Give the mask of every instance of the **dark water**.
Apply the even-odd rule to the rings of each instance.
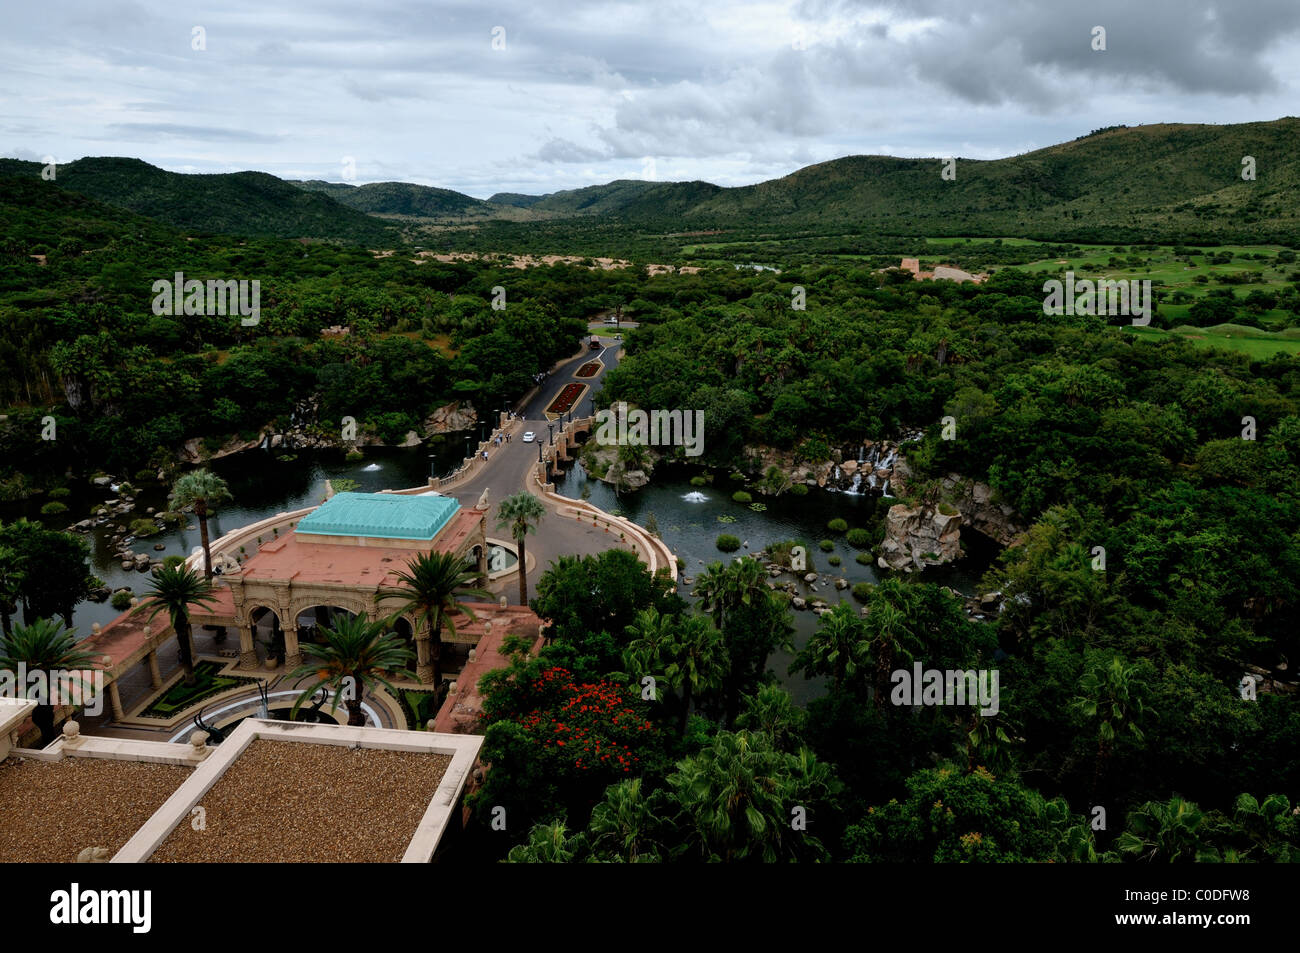
[[[758,552],[774,542],[793,538],[807,543],[813,566],[821,575],[816,592],[800,582],[800,596],[852,603],[850,591],[836,591],[832,580],[843,576],[849,583],[878,581],[877,570],[854,561],[858,551],[825,525],[833,518],[844,518],[850,526],[878,530],[893,500],[813,489],[807,496],[753,497],[767,508],[760,513],[731,500],[731,494],[745,485],[715,471],[713,484],[696,488],[688,481],[700,468],[666,466],[656,470],[651,486],[618,496],[608,484],[588,478],[579,464],[556,478],[557,491],[577,499],[586,485],[591,503],[642,525],[653,512],[662,538],[679,557],[683,577],[694,578],[710,562]],[[208,467],[226,480],[235,500],[208,520],[211,539],[255,521],[322,502],[327,479],[347,478],[357,481],[362,492],[404,488],[422,484],[431,472],[444,475],[459,465],[465,454],[465,434],[452,434],[440,443],[411,448],[366,448],[364,460],[348,463],[340,451],[294,451],[296,455],[255,449],[213,461]],[[111,525],[144,516],[146,507],[165,510],[167,486],[153,481],[135,487],[135,512],[89,533],[92,572],[111,588],[130,586],[138,593],[147,587],[148,574],[123,569],[110,543]],[[925,570],[924,579],[971,595],[999,549],[975,533],[965,533],[968,558],[953,566]],[[49,518],[38,517],[39,502],[4,507],[0,517],[10,519],[25,515],[58,530],[89,515],[89,507],[117,496],[107,488],[79,486],[67,501],[69,513]],[[156,558],[188,554],[200,544],[197,522],[191,518],[187,527],[133,542],[132,548]],[[823,693],[822,681],[788,676],[792,654],[775,654],[769,665],[800,703]],[[105,624],[120,614],[108,604],[87,601],[76,606],[73,622],[78,635],[85,637],[95,622]],[[817,616],[810,611],[793,611],[795,648],[801,648],[815,629]],[[716,549],[716,537],[726,532],[748,544],[733,555]],[[842,564],[832,568],[817,543],[829,537]],[[703,493],[704,502],[687,501],[691,493]],[[681,585],[682,594],[693,601],[690,585]],[[718,516],[734,516],[734,522],[720,523]]]
[[[752,497],[767,508],[760,513],[730,499],[733,492],[746,487],[743,482],[730,480],[726,471],[714,471],[712,485],[692,487],[690,477],[704,472],[693,467],[661,467],[656,470],[651,484],[636,491],[616,494],[610,485],[588,476],[579,463],[554,480],[558,492],[576,500],[586,486],[591,504],[644,525],[653,512],[661,537],[678,556],[683,577],[694,579],[711,561],[727,561],[748,553],[757,553],[773,543],[794,538],[807,543],[812,563],[820,577],[815,592],[800,581],[799,594],[807,599],[821,598],[831,605],[844,600],[858,607],[849,590],[835,590],[834,578],[843,577],[850,583],[879,581],[874,565],[860,565],[854,560],[859,551],[848,544],[844,535],[827,530],[827,521],[839,517],[852,526],[878,531],[893,500],[814,489],[806,496],[763,497],[751,491]],[[999,547],[975,533],[962,534],[969,556],[955,565],[924,570],[923,580],[974,595],[980,578],[996,556]],[[771,658],[770,668],[801,705],[824,693],[823,680],[787,674],[794,655],[780,651]],[[792,611],[795,650],[802,648],[816,628],[818,616],[810,610]],[[717,550],[716,539],[722,532],[734,535],[747,545],[731,555]],[[835,543],[831,552],[823,553],[817,544],[825,538]],[[678,591],[693,603],[692,586],[683,584]],[[687,501],[688,494],[704,494],[704,502]],[[842,559],[838,568],[827,563],[833,553]],[[734,523],[719,522],[718,516],[735,517]],[[783,582],[791,578],[788,574],[775,581]]]

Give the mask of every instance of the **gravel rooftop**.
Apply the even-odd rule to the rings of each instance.
[[[107,847],[114,855],[192,772],[188,767],[92,758],[70,758],[56,763],[11,757],[0,763],[0,862],[75,862],[78,853],[86,847]]]
[[[199,802],[206,810],[206,830],[198,831],[183,820],[152,855],[150,862],[400,862],[451,760],[451,756],[260,739],[253,741]]]

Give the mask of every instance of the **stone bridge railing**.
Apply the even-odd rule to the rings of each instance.
[[[590,431],[595,418],[588,417],[575,419],[563,425],[556,437],[556,444],[542,447],[542,460],[532,466],[534,486],[529,488],[555,506],[559,515],[606,528],[621,535],[647,565],[652,575],[665,570],[675,582],[679,571],[677,557],[663,541],[628,519],[609,514],[587,501],[570,499],[555,492],[554,484],[550,480],[550,474],[558,468],[558,461],[569,459],[569,452],[577,445],[576,434]]]

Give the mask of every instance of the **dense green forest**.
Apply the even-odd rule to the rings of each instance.
[[[741,191],[688,182],[508,203],[540,218],[433,231],[404,230],[269,176],[177,184],[126,160],[84,160],[45,182],[36,163],[0,164],[0,491],[13,500],[64,490],[70,476],[162,466],[194,437],[213,448],[282,425],[306,403],[323,429],[352,414],[369,434],[395,442],[440,404],[462,398],[487,411],[526,393],[536,373],[576,350],[590,317],[617,306],[636,321],[600,401],[705,411],[704,463],[754,473],[755,447],[775,445],[815,462],[863,442],[925,431],[908,449],[908,503],[935,505],[947,473],[986,482],[1030,527],[998,560],[982,587],[1002,592],[1004,611],[977,622],[951,594],[919,578],[890,577],[823,616],[793,670],[828,680],[826,693],[801,709],[774,682],[773,653],[791,645],[791,611],[756,560],[742,557],[700,572],[693,606],[624,552],[557,560],[536,579],[535,609],[550,622],[547,647],[486,680],[486,782],[474,799],[481,856],[527,860],[1285,861],[1299,859],[1300,715],[1293,680],[1300,643],[1300,358],[1280,345],[1264,353],[1233,352],[1174,335],[1135,335],[1124,317],[1044,315],[1042,280],[1071,267],[1152,279],[1159,300],[1152,330],[1245,325],[1281,335],[1300,324],[1294,250],[1293,155],[1277,151],[1297,120],[1247,126],[1118,128],[1013,160],[961,164],[954,184],[922,160],[844,159]],[[938,669],[999,670],[1001,710],[888,704],[890,672],[916,662]],[[235,315],[154,315],[152,284],[179,271],[192,278],[260,281],[261,322],[246,328]],[[413,260],[421,248],[629,256],[634,267],[606,270],[575,263],[517,270],[500,261]],[[0,549],[42,551],[60,575],[84,556],[28,523],[6,526]],[[908,255],[992,273],[984,283],[921,282],[887,266]],[[1206,157],[1237,152],[1259,157],[1261,181],[1244,182]],[[63,596],[32,591],[32,611],[64,613]],[[643,265],[694,263],[701,271],[650,276]],[[498,806],[512,819],[505,834],[490,826]],[[1257,697],[1242,687],[1246,672],[1264,679]],[[57,422],[58,440],[42,440],[45,416]],[[780,273],[734,266],[775,260]],[[264,187],[256,216],[239,212]]]
[[[766,660],[787,636],[785,604],[765,587],[766,572],[751,558],[713,566],[695,582],[704,616],[644,582],[602,582],[611,568],[574,562],[554,566],[540,582],[537,608],[554,621],[553,645],[494,679],[487,738],[495,774],[479,803],[504,804],[537,824],[511,859],[814,859],[895,860],[1296,859],[1299,842],[1288,799],[1300,781],[1300,717],[1290,673],[1300,648],[1300,364],[1285,353],[1259,360],[1174,339],[1146,341],[1098,317],[1045,317],[1038,279],[1008,268],[982,286],[892,281],[888,276],[818,267],[788,272],[748,298],[660,308],[656,320],[632,332],[601,400],[705,409],[707,461],[759,476],[747,452],[759,443],[796,447],[809,460],[915,426],[928,432],[909,452],[911,503],[920,503],[947,472],[985,480],[1033,524],[991,571],[983,588],[1002,592],[1007,608],[989,622],[972,622],[957,600],[922,580],[888,579],[870,592],[865,619],[846,604],[824,616],[796,667],[830,679],[829,693],[800,711],[773,682]],[[987,719],[971,710],[883,705],[889,671],[915,660],[937,669],[1000,669],[1002,710]],[[1242,676],[1250,670],[1276,680],[1277,692],[1244,698]],[[817,842],[790,834],[790,805],[806,807]],[[636,691],[647,673],[673,688],[657,705]],[[645,724],[626,774],[624,720]],[[634,593],[575,609],[577,591]],[[806,284],[807,310],[793,310],[786,288]],[[584,758],[556,745],[578,731]],[[955,420],[956,439],[939,439],[944,416]]]

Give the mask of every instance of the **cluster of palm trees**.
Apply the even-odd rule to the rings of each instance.
[[[707,697],[717,701],[725,724],[731,726],[738,712],[742,687],[763,673],[754,671],[754,658],[766,662],[771,643],[759,638],[754,651],[735,637],[737,626],[727,627],[732,615],[745,607],[756,607],[773,597],[766,584],[767,572],[753,557],[742,557],[726,565],[716,561],[698,577],[695,590],[707,615],[663,615],[653,608],[640,610],[625,631],[630,641],[624,652],[624,665],[637,681],[651,676],[657,694],[660,681],[678,697],[678,729],[684,736],[692,706]]]

